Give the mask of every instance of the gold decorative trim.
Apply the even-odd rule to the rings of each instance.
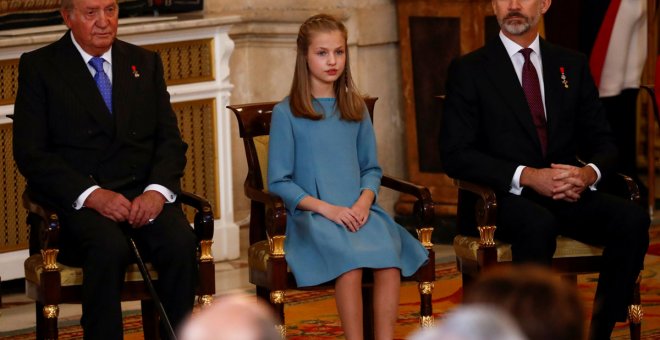
[[[423,228],[418,228],[416,229],[419,241],[420,241],[425,248],[429,249],[433,247],[432,238],[433,227],[421,227]]]
[[[44,270],[47,271],[56,271],[58,270],[57,261],[57,257],[59,250],[60,249],[49,249],[43,250],[42,248],[41,252],[43,261]]]
[[[628,317],[631,323],[638,324],[642,323],[643,316],[644,314],[642,306],[638,304],[639,305],[632,305],[628,306]]]
[[[212,262],[214,259],[212,253],[212,248],[213,240],[201,240],[200,243],[200,248],[201,252],[200,259],[201,262]]]
[[[48,319],[58,318],[59,314],[59,307],[56,305],[47,305],[43,307],[43,316]]]
[[[420,293],[425,295],[432,294],[432,292],[434,288],[434,283],[432,282],[420,282],[418,286]]]
[[[198,304],[203,308],[205,308],[211,305],[214,299],[212,295],[202,295],[198,297]]]
[[[16,96],[18,84],[18,71],[19,59],[0,60],[0,105],[7,105],[14,104]]]
[[[281,339],[286,339],[286,326],[284,325],[275,325],[276,333],[277,331],[280,335]]]
[[[168,86],[174,85],[195,83],[199,82],[215,80],[213,45],[213,38],[191,40],[145,45],[143,47],[150,50],[158,52],[163,63],[164,73],[164,77]]]
[[[420,316],[420,324],[421,328],[430,328],[434,326],[434,320],[433,316]]]
[[[284,303],[285,299],[285,292],[282,290],[275,290],[277,291],[272,291],[270,294],[270,301],[274,304],[280,304]]]
[[[494,235],[496,230],[496,226],[480,226],[478,228],[480,235],[480,245],[484,247],[493,247],[495,246]]]
[[[286,237],[287,236],[280,235],[278,236],[268,237],[268,238],[270,253],[269,255],[272,257],[276,257],[277,258],[282,257],[285,255],[284,244]]]

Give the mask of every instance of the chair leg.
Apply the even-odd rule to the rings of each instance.
[[[633,288],[633,299],[632,303],[628,308],[628,313],[630,333],[630,339],[635,340],[641,340],[641,326],[643,315],[643,311],[641,303],[640,293],[641,273],[640,272]]]
[[[275,311],[279,319],[279,323],[275,326],[280,335],[282,339],[286,339],[286,326],[284,312],[285,294],[285,290],[275,290],[270,292],[268,301],[272,307]]]
[[[156,308],[154,304],[153,300],[141,300],[141,306],[142,320],[143,324],[144,338],[146,340],[159,340],[159,319]]]
[[[58,323],[59,307],[56,305],[44,305],[39,302],[35,302],[36,322],[36,329],[37,331],[36,338],[40,340],[43,339],[58,339]]]
[[[372,340],[375,338],[374,325],[373,287],[369,286],[362,286],[362,293],[363,315],[363,338],[366,340]]]
[[[265,287],[256,286],[256,292],[257,296],[261,299],[267,301],[275,313],[277,320],[276,328],[280,335],[282,339],[286,339],[286,328],[284,320],[284,291],[272,291]]]

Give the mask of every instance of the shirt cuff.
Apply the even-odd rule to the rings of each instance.
[[[161,185],[155,184],[150,184],[145,188],[143,192],[145,192],[151,190],[156,191],[162,194],[166,200],[166,203],[172,203],[176,201],[177,195],[173,192],[165,187]]]
[[[523,188],[520,184],[520,180],[522,172],[525,167],[521,165],[517,167],[515,171],[511,182],[511,186],[509,192],[512,194],[517,195],[521,195]]]
[[[587,166],[589,166],[593,168],[597,175],[597,180],[591,185],[589,187],[591,191],[595,191],[597,190],[596,186],[599,182],[601,178],[601,173],[597,166],[596,165],[592,163],[588,163]]]
[[[90,194],[95,190],[100,188],[101,187],[97,185],[93,185],[87,189],[81,194],[78,196],[77,200],[73,202],[72,206],[75,210],[79,210],[84,207],[84,203]]]

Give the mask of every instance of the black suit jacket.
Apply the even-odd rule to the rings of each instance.
[[[65,211],[72,208],[72,204],[84,190],[95,184],[123,194],[130,199],[140,194],[147,184],[161,184],[176,193],[180,192],[180,181],[186,161],[185,154],[187,145],[182,141],[163,77],[163,66],[158,54],[118,40],[112,46],[113,102],[113,115],[109,112],[82,57],[73,44],[69,31],[60,40],[40,49],[22,55],[19,66],[19,84],[16,102],[13,130],[14,136],[14,156],[20,171],[26,178],[31,189],[37,197]]]
[[[527,102],[511,61],[499,36],[481,48],[454,61],[450,65],[447,86],[447,94],[441,129],[441,153],[444,170],[450,177],[472,181],[493,187],[496,191],[507,192],[517,166],[522,165],[540,168],[549,167],[551,163],[576,164],[576,155],[588,163],[594,163],[605,177],[612,172],[616,153],[609,126],[585,57],[578,53],[551,44],[541,39],[540,44],[543,71],[548,135],[547,156],[543,155]],[[563,86],[560,68],[564,70],[568,83],[568,88]]]

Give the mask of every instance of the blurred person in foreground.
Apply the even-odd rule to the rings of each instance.
[[[468,306],[474,306],[488,305],[500,308],[511,315],[515,320],[527,338],[535,340],[584,340],[585,313],[576,288],[545,267],[528,264],[517,266],[500,266],[486,272],[482,275],[466,289],[464,296],[463,303]]]
[[[458,306],[447,314],[438,325],[432,328],[420,330],[411,336],[409,340],[526,340],[527,338],[523,335],[515,321],[505,312],[493,306],[475,304]]]
[[[280,335],[275,328],[275,318],[268,306],[260,301],[241,296],[226,296],[218,299],[209,307],[193,314],[183,325],[179,338],[181,340],[280,340]]]

